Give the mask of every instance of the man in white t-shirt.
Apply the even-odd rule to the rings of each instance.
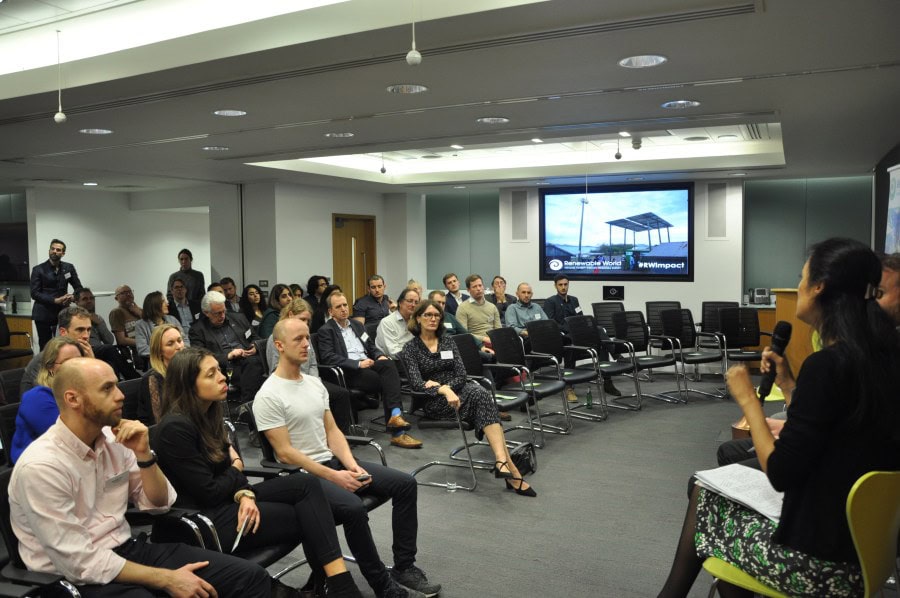
[[[280,462],[297,465],[309,473],[320,477],[336,523],[343,524],[347,543],[368,583],[379,597],[393,598],[437,596],[441,585],[430,583],[422,570],[415,566],[417,527],[417,486],[413,476],[375,463],[356,461],[345,438],[330,412],[328,394],[319,379],[301,374],[301,365],[307,360],[309,348],[309,328],[301,320],[287,319],[278,322],[273,332],[274,343],[280,354],[278,366],[256,394],[253,410],[258,429],[265,434]],[[367,511],[359,495],[366,493],[390,498],[392,502],[393,553],[394,567],[389,573],[380,558],[369,528]]]

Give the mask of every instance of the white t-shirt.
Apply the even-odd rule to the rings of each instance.
[[[282,378],[273,373],[265,381],[256,395],[253,405],[253,411],[260,433],[273,428],[284,427],[288,429],[292,446],[316,462],[322,463],[332,458],[333,454],[328,447],[324,423],[324,412],[329,409],[328,394],[320,379],[310,376],[304,376],[299,380],[290,380]]]

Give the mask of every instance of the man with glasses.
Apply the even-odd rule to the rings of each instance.
[[[225,294],[210,290],[203,297],[200,308],[206,317],[198,320],[191,326],[189,333],[190,346],[205,348],[214,354],[224,372],[233,372],[229,382],[240,389],[241,403],[252,400],[263,381],[263,367],[254,342],[259,339],[243,315],[227,311]]]
[[[140,374],[136,371],[132,362],[126,360],[121,354],[116,344],[116,338],[108,327],[106,322],[96,311],[95,296],[90,288],[84,287],[75,293],[75,301],[78,306],[86,310],[90,315],[91,324],[89,341],[96,357],[110,364],[118,376],[124,380],[139,378]]]
[[[184,279],[180,274],[173,280],[171,289],[173,301],[171,302],[170,313],[176,317],[181,324],[184,331],[188,333],[192,324],[198,319],[201,311],[199,301],[195,301],[187,299],[187,287]]]
[[[75,292],[83,288],[74,266],[70,263],[63,262],[62,258],[66,252],[66,243],[54,238],[50,244],[48,260],[32,268],[30,283],[30,293],[33,300],[32,317],[38,336],[41,351],[53,336],[57,321],[57,317],[61,310],[74,301],[73,295],[67,292],[70,284]]]
[[[406,344],[414,338],[408,329],[408,322],[419,301],[419,296],[416,290],[407,287],[400,295],[398,299],[398,307],[397,311],[383,318],[379,323],[376,336],[376,346],[385,354],[395,360]]]
[[[373,274],[367,281],[369,292],[368,294],[356,300],[353,306],[353,319],[362,324],[366,325],[378,323],[398,307],[385,293],[386,287],[383,277],[377,274]]]
[[[115,336],[116,344],[123,347],[136,347],[135,331],[136,323],[142,319],[142,309],[136,304],[133,290],[127,285],[121,285],[115,289],[115,296],[118,306],[111,311],[108,318],[112,332]]]

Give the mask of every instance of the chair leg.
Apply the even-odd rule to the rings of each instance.
[[[570,416],[573,418],[598,422],[606,420],[608,415],[604,406],[604,402],[600,400],[600,413],[592,413],[584,411],[576,411],[586,409],[593,409],[593,406],[590,406],[585,403],[579,403],[569,407]],[[603,394],[601,382],[603,376],[598,372],[596,378],[587,384],[593,383],[597,388],[597,397],[602,400]]]
[[[456,485],[455,488],[471,492],[475,490],[477,486],[477,480],[475,472],[475,464],[472,458],[469,444],[458,411],[455,413],[458,426],[462,439],[464,448],[467,454],[467,459],[465,463],[449,462],[435,460],[427,463],[411,471],[410,474],[414,477],[421,472],[432,467],[446,467],[468,469],[471,475],[472,482],[471,486],[461,485]],[[418,485],[437,487],[449,489],[451,482],[443,482],[421,481],[417,480]],[[453,452],[449,458],[453,459]]]

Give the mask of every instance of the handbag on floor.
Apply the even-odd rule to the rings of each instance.
[[[534,445],[529,442],[520,445],[510,451],[510,455],[514,464],[523,477],[536,471],[537,465],[536,455]]]

